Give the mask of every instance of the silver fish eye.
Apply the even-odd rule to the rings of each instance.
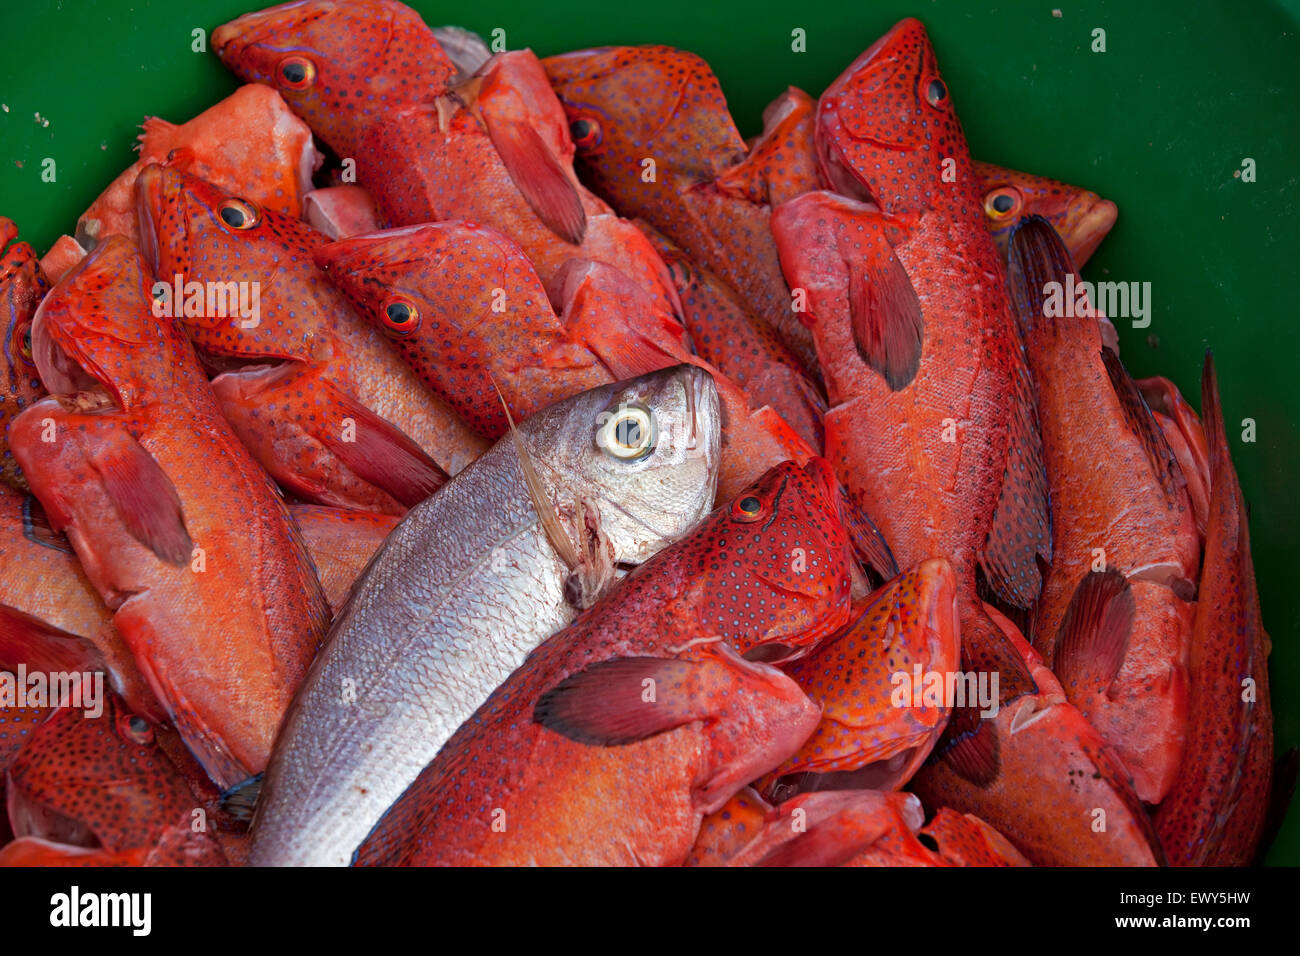
[[[622,403],[597,415],[595,442],[607,455],[624,462],[638,461],[646,457],[654,450],[657,439],[657,424],[653,412],[640,402]]]

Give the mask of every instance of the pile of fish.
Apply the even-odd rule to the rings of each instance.
[[[1116,220],[1116,206],[1083,189],[973,161],[923,25],[902,20],[815,97],[792,87],[769,106],[760,136],[742,140],[708,64],[668,46],[606,47],[539,59],[529,50],[494,51],[458,27],[432,28],[395,0],[305,0],[242,16],[211,34],[215,55],[247,85],[183,126],[147,118],[136,160],[42,259],[0,218],[5,367],[0,535],[0,753],[7,818],[0,826],[0,862],[13,865],[285,864],[1020,865],[1248,865],[1265,844],[1274,768],[1267,657],[1243,504],[1208,355],[1198,416],[1168,379],[1131,379],[1110,321],[1089,303],[1077,271]],[[1050,308],[1053,290],[1080,288],[1067,311]]]

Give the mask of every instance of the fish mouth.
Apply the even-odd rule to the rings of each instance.
[[[1093,254],[1116,222],[1118,211],[1116,204],[1109,200],[1100,199],[1093,202],[1073,223],[1070,229],[1073,251],[1073,257],[1076,267],[1081,267]]]

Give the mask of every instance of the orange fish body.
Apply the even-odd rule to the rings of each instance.
[[[111,694],[98,715],[72,706],[59,707],[34,733],[7,773],[9,819],[18,841],[0,852],[0,865],[94,864],[167,865],[226,865],[224,852],[205,826],[192,826],[202,806],[155,739],[157,731],[149,722],[128,710]],[[86,857],[85,849],[99,850],[102,855]]]
[[[928,756],[947,722],[949,707],[942,698],[927,701],[915,676],[930,673],[945,675],[958,669],[961,654],[955,579],[946,561],[934,558],[895,578],[864,600],[855,604],[851,622],[838,634],[827,639],[812,654],[788,666],[785,670],[822,710],[822,719],[814,733],[793,757],[775,771],[760,790],[781,800],[799,791],[834,789],[901,789]]]
[[[87,252],[110,235],[119,234],[136,241],[139,237],[135,200],[135,180],[147,165],[172,161],[194,175],[239,194],[264,207],[295,217],[302,213],[302,197],[312,188],[311,175],[321,161],[308,126],[292,114],[278,92],[262,84],[246,84],[185,124],[176,125],[154,116],[145,118],[137,147],[139,158],[112,183],[78,220],[76,239]]]
[[[53,394],[14,420],[13,449],[55,529],[66,532],[88,577],[114,614],[113,623],[132,650],[139,669],[201,763],[221,786],[231,786],[264,768],[276,728],[328,624],[328,605],[276,488],[229,431],[188,341],[173,322],[155,319],[143,263],[130,241],[112,236],[50,293],[36,317],[33,336],[38,365]]]
[[[635,570],[612,594],[539,647],[458,733],[382,820],[358,852],[358,864],[403,863],[679,864],[690,850],[702,817],[722,806],[737,790],[793,752],[817,723],[817,711],[789,679],[768,665],[748,663],[735,652],[798,656],[845,621],[849,605],[848,544],[838,518],[838,499],[827,464],[818,459],[801,468],[788,463],[773,469],[732,504],[721,507],[687,536]],[[655,688],[657,705],[644,704],[646,687]]]
[[[197,348],[221,368],[223,359],[243,363],[215,380],[212,387],[237,434],[281,485],[300,497],[323,504],[399,514],[427,496],[484,450],[487,444],[477,437],[392,354],[381,333],[362,322],[311,261],[313,252],[328,240],[300,221],[256,206],[175,169],[153,166],[138,178],[142,218],[151,224],[144,246],[157,280],[173,288],[177,274],[200,290],[217,285],[239,288],[250,306],[256,289],[258,308],[239,312],[232,307],[174,310]]]
[[[1149,804],[1162,801],[1182,760],[1188,708],[1187,663],[1200,542],[1181,470],[1158,423],[1113,351],[1105,350],[1096,318],[1050,316],[1045,291],[1053,281],[1062,290],[1072,268],[1065,246],[1044,219],[1026,221],[1012,241],[1012,283],[1036,387],[1052,509],[1055,549],[1031,625],[1035,648],[1049,664],[1070,697],[1113,748],[1133,776],[1138,795]]]
[[[1202,409],[1210,458],[1211,492],[1205,551],[1190,650],[1191,690],[1186,756],[1167,796],[1155,813],[1155,826],[1171,865],[1242,866],[1253,863],[1266,823],[1273,769],[1273,729],[1267,661],[1270,644],[1263,628],[1251,553],[1246,507],[1231,459],[1212,359],[1207,355],[1202,381]]]

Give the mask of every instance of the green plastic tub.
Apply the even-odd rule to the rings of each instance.
[[[1046,1],[981,3],[934,0],[838,3],[718,2],[667,0],[538,3],[534,0],[486,0],[479,4],[412,3],[432,26],[455,22],[486,36],[501,28],[509,48],[531,47],[540,55],[598,45],[656,43],[680,46],[702,55],[716,70],[743,135],[758,132],[762,108],[791,84],[817,95],[854,57],[904,15],[926,23],[975,157],[1084,185],[1119,204],[1119,222],[1084,271],[1087,278],[1151,282],[1152,324],[1141,331],[1119,322],[1123,359],[1135,376],[1166,375],[1199,407],[1199,372],[1206,347],[1215,350],[1233,453],[1252,515],[1253,550],[1266,626],[1274,640],[1271,671],[1278,752],[1300,744],[1300,588],[1294,579],[1300,512],[1291,483],[1300,460],[1299,311],[1292,293],[1300,255],[1300,3]],[[136,127],[148,112],[183,123],[237,86],[211,53],[192,52],[193,34],[265,5],[254,0],[196,0],[184,5],[153,0],[25,0],[0,4],[0,209],[42,253],[131,160]],[[1267,859],[1274,864],[1300,864],[1300,814],[1291,811]],[[56,182],[42,182],[42,160],[55,159]],[[1256,441],[1242,442],[1244,418],[1255,421]],[[806,53],[791,49],[795,29],[806,32]],[[1105,30],[1105,52],[1093,52],[1095,29]],[[1242,174],[1247,159],[1254,161],[1254,182]]]

